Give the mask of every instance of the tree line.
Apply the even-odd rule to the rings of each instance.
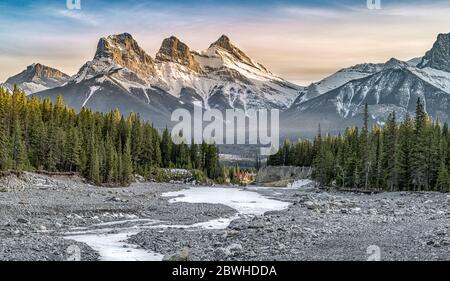
[[[28,99],[21,90],[15,87],[12,93],[0,87],[0,171],[10,170],[23,171],[44,170],[50,172],[77,172],[94,184],[125,185],[131,182],[135,173],[148,178],[155,177],[160,168],[177,168],[194,169],[213,179],[221,177],[222,170],[219,164],[217,146],[210,144],[175,144],[168,130],[164,130],[162,134],[148,122],[144,121],[134,113],[125,118],[117,109],[105,114],[82,108],[79,113],[65,105],[61,96],[53,104],[50,99],[41,99],[34,96]]]
[[[313,167],[313,179],[323,186],[333,186],[344,189],[354,189],[396,191],[433,191],[450,192],[450,178],[449,174],[450,162],[450,135],[447,123],[442,124],[439,120],[433,121],[425,111],[422,102],[418,99],[414,116],[407,115],[400,123],[397,120],[395,111],[389,114],[384,126],[376,125],[369,129],[369,117],[367,103],[364,109],[364,118],[362,128],[354,127],[347,128],[343,135],[332,136],[328,135],[323,136],[320,129],[313,141],[301,140],[294,144],[287,141],[276,154],[270,157],[268,161],[268,165],[286,165],[309,166]]]

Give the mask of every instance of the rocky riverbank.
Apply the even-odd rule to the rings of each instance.
[[[64,260],[74,258],[70,246],[79,246],[81,260],[96,260],[100,258],[99,254],[86,244],[64,238],[66,233],[77,228],[127,220],[134,220],[149,218],[172,224],[191,224],[220,217],[231,216],[237,212],[231,208],[226,206],[207,204],[192,204],[182,203],[170,204],[167,198],[160,197],[162,193],[181,190],[188,185],[151,183],[136,183],[129,187],[119,188],[108,188],[92,186],[84,183],[77,177],[39,175],[31,173],[25,173],[19,177],[12,175],[0,180],[3,190],[0,194],[0,260]]]
[[[275,212],[269,212],[262,216],[254,217],[242,217],[233,221],[227,229],[219,231],[197,231],[172,229],[161,234],[154,230],[147,230],[131,238],[132,242],[156,251],[177,253],[182,248],[190,249],[190,258],[194,260],[366,260],[372,257],[373,249],[379,250],[378,258],[385,260],[450,260],[450,199],[446,194],[428,193],[386,193],[374,195],[366,195],[346,193],[330,193],[313,190],[284,190],[264,189],[257,191],[268,197],[293,203],[289,209]]]
[[[400,193],[358,194],[317,190],[307,183],[283,189],[251,187],[242,190],[234,188],[217,188],[213,190],[214,200],[209,196],[212,188],[198,188],[181,184],[138,183],[126,188],[101,188],[87,185],[75,177],[53,177],[31,174],[27,174],[28,179],[21,179],[25,183],[20,189],[14,188],[0,193],[0,260],[65,260],[74,258],[74,251],[83,260],[100,260],[105,252],[89,239],[86,243],[71,239],[70,235],[98,235],[99,239],[123,233],[124,257],[133,259],[135,250],[139,250],[139,257],[143,258],[142,253],[153,253],[157,258],[199,260],[365,260],[376,257],[385,260],[450,260],[450,195],[437,193]],[[9,185],[14,178],[9,178]]]

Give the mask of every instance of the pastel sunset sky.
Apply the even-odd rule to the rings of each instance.
[[[381,0],[382,10],[368,10],[366,0],[273,1],[263,0],[220,1],[210,0],[159,0],[145,1],[81,0],[81,10],[71,10],[66,7],[66,0],[0,0],[0,82],[21,71],[28,65],[37,62],[60,69],[70,75],[75,74],[82,65],[93,57],[98,39],[104,36],[126,32],[130,33],[153,58],[164,38],[174,35],[187,44],[194,50],[204,50],[223,34],[228,35],[235,45],[276,74],[290,81],[303,85],[319,80],[342,68],[364,62],[383,62],[393,57],[404,60],[423,55],[432,45],[438,33],[450,33],[450,1],[423,1]]]

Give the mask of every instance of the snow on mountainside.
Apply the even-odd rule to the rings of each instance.
[[[234,108],[272,108],[285,109],[289,107],[298,95],[302,88],[273,75],[266,68],[252,60],[240,50],[231,43],[228,37],[222,36],[219,40],[211,45],[205,52],[193,52],[183,43],[174,37],[165,40],[156,57],[157,61],[155,65],[157,70],[151,84],[160,88],[177,97],[184,94],[191,95],[195,92],[193,100],[201,100],[207,108],[217,108],[221,109]]]
[[[213,100],[208,102],[209,106],[220,108],[221,104],[217,104],[217,95],[226,97],[231,108],[237,107],[236,100],[241,104],[243,108],[270,108],[287,109],[299,94],[303,88],[293,84],[273,75],[270,71],[260,64],[255,62],[235,46],[231,42],[227,36],[223,35],[205,51],[193,55],[208,74],[208,78],[219,82],[209,91],[209,96]]]
[[[408,114],[413,115],[418,98],[424,103],[425,109],[433,118],[440,118],[441,121],[450,122],[450,34],[440,34],[432,49],[423,57],[415,58],[406,62],[392,58],[384,64],[371,65],[363,71],[356,67],[342,70],[318,83],[310,86],[305,93],[301,94],[289,109],[282,114],[283,125],[287,134],[315,134],[319,123],[324,131],[335,132],[343,132],[347,126],[361,125],[362,116],[364,105],[368,104],[372,123],[384,124],[389,114],[395,111],[400,120]]]
[[[419,78],[412,72],[406,69],[396,68],[390,68],[368,77],[352,81],[338,88],[306,102],[295,108],[290,109],[283,113],[283,124],[293,125],[298,133],[308,132],[315,133],[319,123],[325,132],[342,132],[348,126],[361,125],[364,105],[368,104],[371,123],[384,124],[389,114],[394,110],[399,119],[403,119],[407,113],[413,114],[418,97],[425,102],[425,107],[428,113],[435,117],[439,116],[444,122],[450,119],[450,94],[430,84]]]
[[[383,68],[383,64],[361,64],[346,68],[345,68],[331,75],[316,83],[313,83],[304,90],[300,94],[293,106],[295,106],[307,101],[308,100],[314,98],[339,87],[352,80],[363,78],[378,72]]]
[[[410,68],[410,71],[414,73],[416,75],[423,80],[436,87],[441,89],[446,92],[450,94],[450,72],[447,72],[427,67],[427,68],[420,69],[414,68]]]
[[[41,64],[37,63],[29,66],[23,71],[20,73],[7,79],[6,83],[0,84],[1,86],[12,91],[15,84],[27,94],[27,95],[41,91],[51,88],[57,87],[62,85],[68,81],[70,77],[67,75],[56,69],[45,66]]]

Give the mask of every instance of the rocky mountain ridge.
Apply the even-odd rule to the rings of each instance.
[[[0,85],[1,86],[8,89],[8,90],[12,91],[15,85],[22,89],[26,94],[30,94],[35,92],[44,90],[60,86],[69,81],[70,77],[66,74],[56,69],[43,65],[39,63],[34,64],[30,65],[22,72],[7,79],[5,83],[1,84]]]

